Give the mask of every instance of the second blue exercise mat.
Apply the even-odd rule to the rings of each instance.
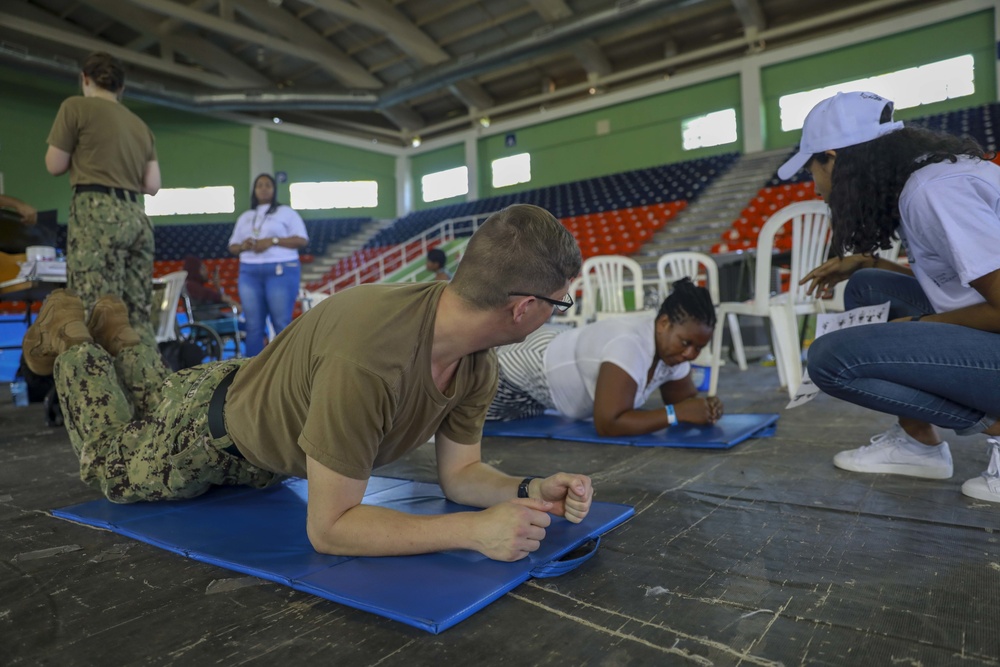
[[[476,552],[461,550],[405,557],[353,558],[322,555],[313,551],[306,534],[307,481],[293,478],[268,489],[221,488],[194,500],[120,505],[98,500],[53,511],[55,516],[106,529],[200,561],[266,579],[349,606],[368,611],[435,633],[447,629],[532,577],[556,576],[575,568],[596,553],[600,535],[622,523],[635,513],[630,506],[595,502],[588,517],[579,525],[554,517],[540,550],[515,563],[495,562]],[[438,514],[472,509],[446,501],[438,485],[388,478],[372,477],[363,502],[414,514]]]
[[[582,442],[653,447],[697,448],[728,449],[749,438],[772,436],[779,414],[733,414],[723,416],[716,424],[702,426],[687,424],[680,424],[649,434],[625,436],[601,436],[597,434],[592,421],[574,420],[555,415],[544,415],[532,418],[508,421],[489,421],[484,425],[484,435],[524,438],[542,438]]]

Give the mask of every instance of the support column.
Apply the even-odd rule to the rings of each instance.
[[[996,90],[995,100],[1000,100],[1000,0],[995,0],[993,4],[994,22],[994,29],[995,57],[994,61]]]
[[[469,133],[465,139],[465,161],[468,171],[468,181],[469,189],[466,197],[466,201],[475,201],[479,199],[479,173],[478,150],[478,135],[475,133]]]
[[[746,58],[740,70],[740,77],[742,112],[743,149],[745,154],[749,154],[763,151],[765,146],[765,134],[763,100],[759,61],[755,58]]]
[[[273,155],[269,149],[266,130],[262,126],[252,125],[250,128],[250,155],[249,166],[250,170],[249,181],[252,184],[254,178],[258,175],[264,173],[273,174]]]
[[[396,156],[395,167],[396,191],[396,218],[402,217],[410,213],[414,210],[414,189],[412,181],[412,164],[410,158],[405,155]]]

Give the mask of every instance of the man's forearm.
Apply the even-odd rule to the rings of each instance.
[[[475,507],[491,507],[516,497],[517,487],[522,478],[510,476],[485,463],[475,462],[449,475],[441,471],[441,485],[448,499],[454,502]]]
[[[383,556],[420,554],[458,548],[477,549],[470,536],[474,533],[471,525],[476,516],[470,512],[439,515],[415,515],[380,507],[357,505],[344,513],[334,524],[323,526],[309,522],[308,527],[309,540],[318,552],[343,556]]]

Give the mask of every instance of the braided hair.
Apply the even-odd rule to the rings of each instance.
[[[710,328],[714,328],[716,324],[716,311],[709,292],[706,288],[697,286],[688,276],[672,283],[671,292],[663,302],[656,317],[666,316],[672,324],[680,324],[691,318]]]

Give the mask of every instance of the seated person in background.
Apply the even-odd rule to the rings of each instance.
[[[648,434],[679,422],[713,424],[723,415],[723,405],[717,397],[700,398],[691,377],[690,363],[711,340],[717,318],[708,290],[686,278],[675,282],[655,317],[645,312],[608,319],[572,329],[543,327],[521,342],[497,349],[500,370],[499,387],[486,419],[507,420],[539,415],[548,408],[575,419],[593,418],[596,431],[601,436]],[[641,410],[655,388],[659,387],[666,409]]]
[[[0,195],[0,208],[14,209],[21,217],[21,222],[26,225],[34,225],[37,218],[37,210],[33,207],[26,203],[13,197],[4,195]]]
[[[238,302],[225,294],[220,285],[218,269],[216,268],[211,285],[206,284],[209,279],[208,268],[200,258],[189,254],[183,261],[183,270],[187,272],[185,290],[191,302],[194,320],[208,320],[231,316],[231,309],[238,309]]]
[[[426,262],[426,269],[434,274],[434,280],[442,280],[446,281],[451,280],[452,276],[445,268],[447,261],[447,254],[439,248],[435,248],[428,251]]]

